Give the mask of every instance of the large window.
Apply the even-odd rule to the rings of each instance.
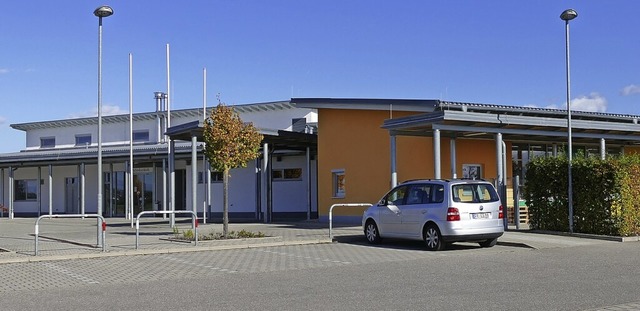
[[[211,171],[211,182],[223,182],[223,173],[221,172],[217,172]],[[198,172],[198,176],[197,178],[198,180],[198,184],[202,184],[207,181],[202,177],[205,177],[202,172]]]
[[[40,139],[40,147],[43,148],[54,148],[56,143],[55,141],[55,137],[44,137]]]
[[[141,130],[139,131],[134,131],[133,134],[133,141],[136,142],[148,142],[149,140],[149,131],[147,130]]]
[[[37,200],[38,180],[34,179],[30,180],[15,180],[15,191],[14,195],[16,201],[32,201]]]
[[[332,171],[333,197],[336,198],[344,198],[346,194],[345,183],[346,179],[345,178],[345,172],[342,168],[341,170],[334,170]]]
[[[75,136],[75,145],[78,146],[87,146],[91,145],[92,140],[90,134],[80,134]]]
[[[289,169],[276,169],[272,170],[272,179],[275,181],[282,181],[301,180],[302,178],[302,169],[300,168],[293,168]]]

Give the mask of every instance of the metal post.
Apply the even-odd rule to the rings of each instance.
[[[129,53],[129,161],[127,169],[129,173],[128,177],[129,179],[129,187],[126,195],[130,198],[128,207],[127,216],[133,218],[133,173],[134,169],[133,154],[133,81],[132,72],[133,60],[132,55],[133,54]]]
[[[191,199],[192,211],[197,214],[197,165],[198,161],[197,160],[197,136],[194,134],[192,134],[191,141],[191,187],[192,201]]]
[[[102,215],[103,176],[102,171],[102,18],[110,16],[114,13],[111,7],[106,6],[102,6],[93,11],[94,15],[99,18],[98,62],[98,135],[98,156],[97,160],[98,164],[97,170],[98,174],[97,205],[97,214]],[[100,245],[102,244],[100,232],[102,225],[102,219],[98,217],[97,224],[97,229],[98,233],[97,244]]]
[[[577,12],[572,9],[567,9],[561,14],[560,18],[565,21],[566,64],[566,92],[567,118],[568,150],[568,203],[569,225],[569,232],[574,233],[573,207],[572,164],[572,135],[570,93],[570,59],[569,36],[569,21],[577,17]]]
[[[519,175],[515,175],[513,179],[513,189],[514,211],[514,220],[516,229],[520,229],[520,213],[519,202],[520,198],[519,187],[519,180],[520,176]]]
[[[606,156],[606,143],[604,138],[601,138],[600,141],[600,158],[603,160],[605,160]]]

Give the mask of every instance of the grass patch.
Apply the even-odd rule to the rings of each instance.
[[[211,232],[207,234],[198,234],[198,241],[215,240],[242,239],[247,238],[262,238],[267,236],[261,232],[256,232],[248,231],[243,229],[239,231],[230,231],[226,236],[221,232]],[[180,231],[176,228],[174,228],[173,231],[174,238],[178,240],[193,241],[195,240],[195,235],[193,230],[191,229]]]

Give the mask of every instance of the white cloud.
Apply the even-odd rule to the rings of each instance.
[[[128,113],[128,109],[127,111],[122,110],[119,106],[113,105],[102,105],[102,116],[115,115]],[[68,117],[71,118],[97,117],[96,116],[98,115],[97,111],[97,107],[90,111],[72,114]]]
[[[607,108],[607,100],[597,92],[593,92],[587,96],[583,96],[575,98],[571,101],[571,109],[577,111],[602,112],[606,112]]]
[[[627,86],[626,86],[621,90],[621,94],[625,96],[630,96],[628,95],[636,94],[640,93],[640,86],[638,85],[632,84]]]
[[[0,74],[6,74],[10,72],[10,70],[6,68],[0,68]]]

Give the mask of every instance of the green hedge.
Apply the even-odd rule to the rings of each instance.
[[[596,234],[627,236],[640,234],[640,157],[633,155],[601,160],[597,158],[579,156],[572,161],[573,204],[574,218],[574,232]],[[529,208],[530,217],[529,225],[533,229],[560,231],[568,231],[568,158],[562,157],[538,157],[527,164],[526,183],[523,194]]]

